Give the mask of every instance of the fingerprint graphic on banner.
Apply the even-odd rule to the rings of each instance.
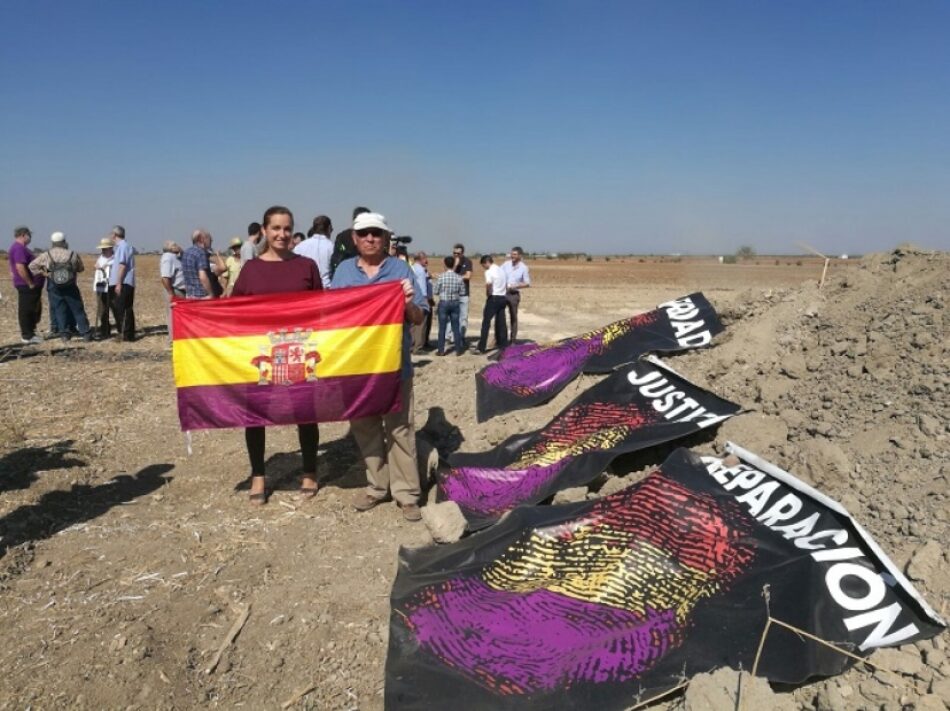
[[[540,404],[552,398],[581,373],[609,373],[626,364],[635,362],[647,353],[670,353],[708,346],[723,328],[713,307],[701,293],[695,293],[661,304],[654,310],[623,319],[579,335],[548,343],[522,343],[509,346],[499,354],[497,361],[489,364],[476,374],[476,419],[481,422],[498,415]]]
[[[527,530],[477,575],[451,579],[420,589],[396,608],[421,648],[474,682],[501,695],[524,695],[582,683],[624,682],[636,678],[684,640],[695,605],[725,589],[751,563],[755,552],[746,539],[750,526],[735,502],[688,489],[656,472],[638,486],[597,501],[586,515],[559,525]]]
[[[470,467],[458,467],[447,475],[440,485],[443,495],[465,509],[474,510],[487,515],[499,515],[521,502],[530,500],[560,473],[569,462],[584,453],[610,449],[622,442],[635,429],[658,418],[654,410],[646,412],[632,404],[605,402],[581,402],[563,412],[538,433],[537,441],[523,451],[517,459],[504,468]]]
[[[638,328],[646,327],[656,322],[661,315],[657,310],[616,322],[567,340],[544,344],[517,344],[505,349],[499,357],[499,362],[485,369],[483,376],[486,382],[496,387],[513,392],[523,397],[552,392],[577,375],[588,360],[595,356],[604,354],[614,342]]]

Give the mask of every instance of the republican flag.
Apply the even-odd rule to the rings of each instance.
[[[277,425],[346,420],[400,410],[400,378],[404,309],[401,284],[391,283],[328,291],[308,291],[212,300],[175,300],[172,310],[173,364],[181,430]]]

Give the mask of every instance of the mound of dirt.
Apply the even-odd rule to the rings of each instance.
[[[714,439],[697,449],[720,452],[729,439],[783,467],[842,503],[907,574],[938,613],[946,613],[950,592],[950,561],[947,556],[948,412],[950,380],[945,322],[950,286],[950,255],[900,247],[891,253],[867,255],[858,268],[826,282],[820,291],[815,281],[793,289],[745,292],[719,307],[728,329],[712,351],[690,353],[671,361],[675,368],[698,383],[742,404],[748,411],[724,423]],[[943,638],[876,654],[881,666],[898,674],[870,674],[856,669],[841,677],[797,690],[794,695],[803,708],[836,709],[930,707],[937,691],[946,701],[950,674]],[[599,493],[611,492],[640,475],[636,472],[608,479]]]

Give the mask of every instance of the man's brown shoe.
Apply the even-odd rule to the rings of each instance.
[[[364,512],[368,511],[385,502],[388,499],[385,497],[379,498],[371,495],[366,492],[362,492],[354,499],[353,506],[357,511]]]
[[[415,504],[399,504],[405,520],[412,522],[420,521],[422,518],[421,512],[419,506]]]

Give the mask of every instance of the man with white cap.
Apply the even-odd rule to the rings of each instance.
[[[427,306],[426,295],[416,288],[414,275],[406,261],[389,256],[389,243],[392,233],[384,217],[377,213],[366,212],[357,215],[353,221],[352,233],[357,255],[338,263],[330,288],[341,288],[394,281],[401,282],[405,304],[405,319],[401,348],[402,406],[399,412],[351,420],[351,430],[366,464],[368,485],[353,504],[358,511],[367,511],[392,497],[400,507],[407,521],[420,521],[419,499],[421,491],[415,444],[412,368],[410,359],[411,341],[409,325],[423,323]]]
[[[64,341],[69,340],[70,335],[65,326],[71,317],[84,341],[92,341],[92,331],[89,325],[76,277],[84,270],[84,265],[79,255],[69,247],[64,232],[54,232],[51,236],[51,249],[29,263],[29,269],[34,274],[44,274],[48,280],[51,300],[51,308],[56,308],[56,320],[61,328],[61,336]]]

